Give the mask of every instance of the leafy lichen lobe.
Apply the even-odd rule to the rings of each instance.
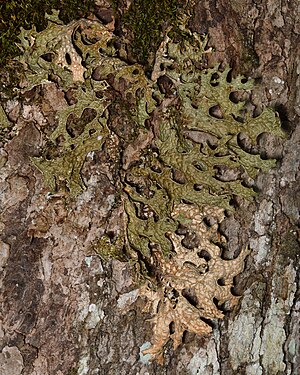
[[[5,66],[3,65],[9,61],[9,59],[19,54],[19,50],[16,44],[19,30],[22,28],[30,29],[32,24],[36,25],[39,30],[44,29],[47,25],[47,17],[45,17],[45,12],[50,12],[52,8],[60,9],[60,18],[67,23],[74,19],[77,19],[87,13],[94,3],[94,0],[85,0],[80,2],[72,0],[65,0],[61,1],[55,0],[22,0],[18,1],[12,0],[8,0],[0,3],[0,12],[1,16],[0,23],[0,32],[1,36],[0,41],[0,65]]]
[[[208,206],[203,206],[201,212],[196,208],[182,203],[174,208],[174,216],[183,215],[190,223],[190,227],[194,229],[200,237],[200,241],[197,247],[192,250],[186,248],[181,244],[182,237],[173,233],[168,233],[174,248],[174,252],[170,258],[164,257],[160,251],[154,251],[154,257],[159,265],[160,272],[158,278],[162,287],[155,291],[146,289],[145,293],[151,302],[155,313],[152,320],[154,324],[154,336],[151,349],[145,350],[143,354],[150,354],[160,362],[163,362],[163,347],[171,336],[175,349],[181,344],[183,335],[185,330],[201,335],[207,335],[213,328],[200,318],[210,319],[223,318],[223,314],[219,307],[226,302],[232,307],[238,302],[238,297],[232,295],[233,278],[244,269],[244,260],[249,250],[243,250],[235,260],[222,260],[221,255],[221,249],[216,243],[216,227],[224,218],[224,211],[219,208]],[[204,221],[208,217],[213,218],[216,224],[208,228]],[[173,332],[169,333],[171,323],[174,327]],[[214,303],[217,299],[218,304]]]

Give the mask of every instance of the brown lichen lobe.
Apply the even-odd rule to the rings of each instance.
[[[184,247],[181,242],[183,237],[173,233],[167,234],[173,244],[174,252],[169,258],[165,258],[159,249],[153,252],[153,256],[159,268],[157,280],[159,285],[156,291],[145,288],[144,292],[152,306],[154,316],[151,320],[153,324],[153,333],[152,346],[142,353],[152,355],[151,359],[155,359],[162,364],[163,358],[163,349],[169,338],[173,339],[174,350],[181,344],[184,331],[188,331],[202,336],[210,333],[213,329],[201,318],[210,319],[221,319],[225,317],[219,307],[224,303],[229,303],[232,308],[238,301],[239,297],[234,296],[231,292],[234,277],[243,271],[245,258],[248,253],[248,249],[243,249],[237,258],[232,260],[224,260],[221,256],[222,251],[217,244],[217,231],[218,225],[224,218],[224,210],[216,207],[204,206],[201,212],[194,206],[180,204],[172,211],[175,217],[183,215],[189,222],[189,227],[197,232],[200,238],[200,245],[192,250]],[[208,226],[205,222],[207,218],[211,219],[212,225]],[[175,328],[171,331],[170,326]]]

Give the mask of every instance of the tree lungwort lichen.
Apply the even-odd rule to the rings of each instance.
[[[211,319],[224,317],[218,306],[227,301],[234,305],[239,299],[231,294],[234,276],[242,271],[247,250],[243,249],[235,260],[222,260],[222,250],[227,241],[218,234],[218,228],[224,217],[224,209],[233,209],[230,202],[235,195],[251,201],[255,194],[255,180],[260,170],[266,172],[275,165],[275,159],[262,159],[258,140],[261,135],[267,133],[279,138],[284,136],[276,113],[266,107],[256,118],[247,110],[246,102],[254,83],[239,76],[234,78],[229,67],[208,69],[201,69],[206,46],[206,38],[191,32],[182,24],[183,36],[176,37],[169,29],[157,52],[151,79],[144,74],[143,67],[137,64],[130,65],[118,58],[113,46],[114,34],[98,21],[78,20],[64,26],[55,12],[49,18],[48,26],[44,31],[22,30],[20,46],[23,52],[20,61],[24,64],[28,88],[53,81],[63,90],[74,88],[74,103],[58,112],[59,123],[48,139],[41,156],[32,158],[32,162],[44,174],[45,182],[52,192],[59,190],[63,184],[72,197],[76,197],[85,187],[81,177],[81,170],[87,154],[93,150],[99,150],[107,139],[118,133],[108,122],[108,112],[115,95],[121,103],[128,99],[135,105],[131,112],[133,119],[133,134],[142,134],[144,140],[137,152],[126,155],[126,162],[120,169],[120,193],[127,217],[124,239],[118,239],[118,248],[127,247],[127,254],[139,254],[138,259],[152,270],[147,286],[141,288],[153,309],[153,346],[146,352],[162,361],[163,347],[171,337],[176,349],[185,330],[202,335],[212,330],[201,318]],[[70,116],[80,118],[80,126],[75,129],[68,129]],[[193,232],[197,241],[188,245],[180,235]],[[100,245],[110,246],[108,236],[104,236]],[[188,228],[187,232],[181,232],[183,228]],[[109,89],[114,95],[107,95]],[[138,135],[132,142],[139,140]]]

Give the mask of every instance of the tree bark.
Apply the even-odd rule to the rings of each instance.
[[[24,93],[22,99],[10,99],[2,93],[3,108],[13,126],[10,137],[2,142],[0,155],[1,201],[0,283],[1,287],[0,332],[0,375],[138,374],[265,375],[297,375],[300,370],[299,323],[299,225],[300,103],[299,6],[297,1],[207,1],[188,4],[188,10],[192,15],[188,26],[193,32],[208,34],[208,45],[215,52],[207,57],[207,66],[212,67],[219,63],[233,67],[233,74],[244,74],[260,82],[250,98],[259,112],[266,105],[278,112],[287,137],[282,147],[282,156],[268,173],[259,175],[257,182],[259,190],[255,203],[245,209],[237,210],[236,215],[227,219],[223,231],[229,241],[229,258],[240,245],[249,239],[250,254],[246,261],[244,273],[235,278],[235,294],[241,295],[239,306],[225,315],[225,320],[215,320],[212,334],[201,337],[187,332],[177,350],[173,350],[170,341],[166,346],[164,363],[146,362],[141,354],[147,342],[151,341],[151,323],[145,310],[145,300],[139,297],[137,281],[131,263],[116,259],[104,260],[92,249],[93,240],[105,233],[121,231],[122,209],[115,206],[118,199],[114,176],[120,161],[116,156],[108,157],[98,152],[95,156],[89,154],[83,167],[87,189],[73,201],[60,193],[49,198],[43,177],[33,165],[31,158],[39,155],[43,142],[39,129],[47,122],[54,128],[56,124],[55,114],[66,105],[64,93],[54,84],[38,86]],[[272,152],[274,145],[267,145]]]

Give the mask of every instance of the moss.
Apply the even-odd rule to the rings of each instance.
[[[163,27],[165,28],[169,24],[173,24],[176,19],[177,8],[179,4],[179,0],[164,0],[160,1],[150,0],[133,0],[128,11],[123,17],[123,21],[126,27],[131,31],[133,38],[132,48],[134,56],[138,62],[144,64],[148,62],[149,58],[154,57],[154,54],[163,38]]]
[[[70,22],[71,20],[79,18],[85,15],[94,3],[94,0],[87,0],[80,2],[77,0],[65,0],[61,1],[55,0],[21,0],[17,1],[13,0],[7,0],[0,3],[0,12],[1,16],[0,23],[0,66],[6,64],[9,58],[13,57],[21,53],[16,45],[18,35],[21,27],[28,29],[33,25],[35,25],[39,31],[43,29],[47,26],[47,21],[45,17],[45,12],[50,13],[52,8],[59,9],[60,11],[60,18],[66,23]]]

